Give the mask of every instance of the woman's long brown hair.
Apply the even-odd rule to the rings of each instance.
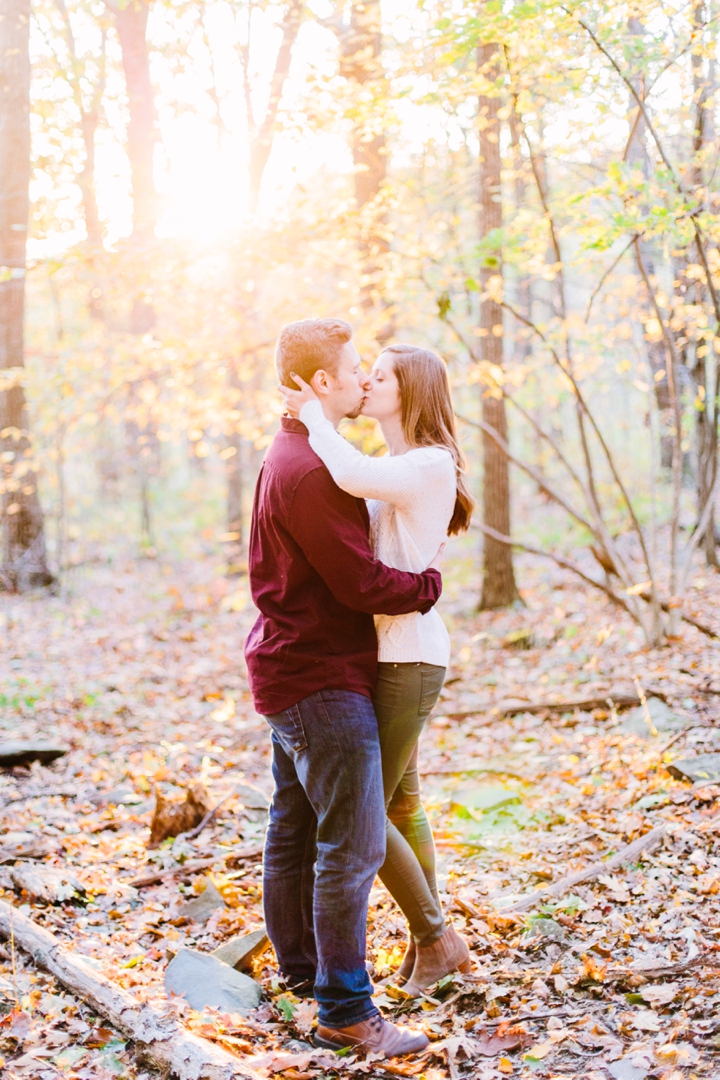
[[[465,459],[459,445],[447,371],[444,362],[432,351],[405,344],[389,345],[382,351],[391,355],[395,374],[399,385],[403,434],[410,447],[442,446],[448,449],[454,460],[456,472],[456,502],[447,532],[452,535],[468,529],[475,503],[468,489],[465,476],[466,466]]]

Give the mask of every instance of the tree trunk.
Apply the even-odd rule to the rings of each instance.
[[[355,85],[354,101],[360,101],[360,94],[370,95],[371,101],[360,115],[353,118],[351,144],[354,167],[355,194],[360,223],[359,244],[362,265],[360,287],[362,308],[368,317],[376,313],[375,338],[381,345],[389,340],[394,332],[393,315],[383,289],[382,275],[384,259],[390,249],[385,229],[386,217],[382,205],[383,190],[387,179],[387,148],[383,125],[378,123],[377,103],[386,97],[386,80],[382,60],[382,14],[380,0],[352,0],[348,26],[339,17],[333,22],[341,48],[340,71],[342,76]]]
[[[497,96],[480,95],[478,101],[480,156],[480,209],[479,220],[481,240],[502,227],[501,178],[499,100]],[[511,536],[509,462],[499,446],[487,433],[483,433],[484,488],[483,493],[483,520],[485,525],[506,536]],[[480,610],[507,607],[519,598],[514,575],[511,547],[486,535],[484,541],[483,580]],[[491,298],[485,298],[480,303],[480,353],[482,362],[503,367],[503,308]],[[482,399],[482,415],[484,423],[495,429],[503,440],[507,441],[507,419],[503,397],[486,393]],[[497,77],[499,65],[499,50],[496,44],[481,45],[478,50],[478,67],[490,82]],[[489,278],[502,273],[502,256],[499,240],[497,250],[486,253],[480,271],[481,296],[487,292]]]
[[[146,30],[151,0],[130,0],[127,4],[114,8],[116,27],[121,48],[130,115],[127,134],[127,148],[131,171],[133,199],[133,235],[142,241],[152,237],[157,218],[158,203],[154,182],[154,148],[158,138],[157,119],[150,76],[149,53],[146,38]]]
[[[714,347],[704,341],[697,347],[706,350],[701,358],[697,354],[693,375],[702,404],[696,414],[697,468],[697,514],[699,522],[714,484],[718,466],[717,387],[717,363],[708,361],[714,354]],[[702,203],[703,199],[704,180],[702,154],[714,137],[712,110],[707,109],[707,103],[714,90],[714,62],[711,58],[706,61],[699,52],[693,51],[692,66],[695,109],[695,124],[693,136],[693,155],[692,181]],[[702,541],[707,565],[720,568],[716,551],[714,514],[711,513]],[[701,42],[708,15],[704,0],[695,1],[693,13],[693,21],[698,38]],[[697,301],[702,302],[707,291],[707,286],[696,280]],[[707,61],[708,71],[703,70]]]
[[[250,211],[254,214],[257,210],[263,175],[271,152],[276,128],[277,115],[285,83],[289,72],[293,48],[296,40],[302,17],[303,5],[297,0],[289,0],[282,22],[282,37],[271,81],[268,104],[264,118],[258,126],[254,124],[250,97],[246,95],[250,141],[249,184],[249,201]],[[248,60],[246,56],[244,63],[244,73],[247,80]]]
[[[159,137],[154,99],[150,75],[149,52],[146,39],[146,30],[151,0],[130,0],[122,6],[106,0],[108,7],[113,11],[122,55],[130,115],[127,134],[127,149],[130,166],[133,200],[133,240],[140,247],[152,242],[158,214],[158,200],[154,182],[154,148]],[[140,292],[134,296],[130,320],[130,333],[145,334],[152,329],[156,321],[154,307],[145,295]]]
[[[81,127],[86,154],[85,163],[82,171],[77,178],[82,197],[87,235],[90,242],[93,246],[100,246],[102,242],[102,231],[95,194],[95,133],[98,125],[99,117],[97,112],[88,113],[83,111],[81,118]]]
[[[72,90],[74,100],[80,114],[80,125],[85,153],[85,163],[77,179],[81,193],[88,239],[92,245],[99,246],[102,242],[102,232],[95,193],[95,135],[99,123],[100,107],[105,88],[106,29],[102,29],[100,74],[93,91],[90,109],[85,108],[81,80],[88,77],[82,61],[78,56],[74,33],[65,0],[54,0],[63,21],[70,62],[65,73]],[[91,302],[91,311],[96,314],[96,306]]]
[[[30,61],[29,56],[30,0],[0,0],[0,189],[0,365],[0,369],[21,369],[24,365],[24,307],[27,228],[29,209],[30,151]],[[47,563],[43,518],[36,484],[37,470],[29,437],[26,402],[21,382],[17,380],[0,393],[0,449],[2,453],[2,472],[0,476],[3,517],[3,586],[20,592],[53,582]]]

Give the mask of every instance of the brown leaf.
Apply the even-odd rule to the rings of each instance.
[[[600,983],[604,982],[607,970],[607,966],[600,963],[593,957],[588,954],[582,954],[581,958],[582,962],[582,978],[589,979],[595,982]]]
[[[295,1008],[293,1019],[294,1026],[303,1034],[309,1034],[312,1029],[313,1025],[318,1009],[318,1005],[316,1001],[312,1000],[301,1000]]]
[[[151,824],[151,829],[148,848],[156,848],[166,839],[195,828],[212,808],[209,795],[204,785],[198,782],[188,788],[182,801],[175,797],[166,797],[159,788],[155,789],[156,803]]]
[[[501,1034],[499,1030],[493,1033],[483,1031],[473,1040],[476,1054],[484,1056],[491,1057],[508,1050],[521,1049],[532,1043],[532,1036],[520,1026],[510,1026]]]

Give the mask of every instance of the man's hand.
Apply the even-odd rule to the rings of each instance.
[[[292,378],[301,389],[297,390],[292,389],[284,385],[279,385],[278,388],[283,397],[286,409],[290,416],[297,419],[303,405],[308,402],[315,400],[319,400],[312,387],[299,376],[295,373],[291,372]]]

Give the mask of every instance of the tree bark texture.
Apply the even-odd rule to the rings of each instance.
[[[697,389],[703,393],[702,407],[696,413],[697,499],[697,515],[699,521],[714,485],[718,464],[718,437],[717,362],[713,361],[714,347],[702,357],[695,356],[695,365],[692,373]],[[706,106],[715,88],[715,63],[713,59],[706,59],[695,50],[691,56],[695,110],[695,125],[693,135],[694,166],[692,172],[693,185],[702,203],[705,183],[703,164],[703,155],[707,147],[714,139],[713,112]],[[716,550],[714,513],[711,513],[702,541],[707,566],[720,567]],[[709,14],[704,0],[695,0],[693,18],[697,35],[701,42]],[[697,280],[694,285],[701,301],[708,288]]]
[[[479,222],[481,239],[502,227],[501,178],[499,100],[497,96],[480,95],[478,102],[480,158],[480,193]],[[511,535],[509,464],[506,456],[497,444],[487,433],[483,433],[483,520],[486,525],[504,535]],[[484,541],[483,578],[480,610],[507,607],[519,598],[515,580],[511,547],[486,535]],[[503,307],[488,297],[480,303],[480,354],[482,362],[503,367]],[[508,438],[504,397],[485,393],[482,399],[482,416],[485,423],[496,430],[504,441]],[[498,73],[499,50],[496,44],[486,44],[478,48],[478,67],[490,81]],[[485,256],[479,273],[481,294],[486,293],[489,278],[503,272],[499,244],[497,252]]]
[[[30,0],[0,0],[0,379],[4,369],[24,368],[24,309],[30,168],[30,63],[29,56]],[[3,537],[1,587],[22,591],[51,583],[53,578],[48,569],[44,533],[44,523],[37,490],[36,466],[29,437],[27,409],[22,383],[18,380],[9,380],[12,384],[0,392],[0,434]]]
[[[0,935],[28,953],[63,985],[132,1041],[139,1056],[161,1070],[162,1074],[175,1077],[179,1080],[257,1080],[257,1073],[243,1067],[242,1060],[219,1046],[186,1030],[181,1023],[136,1000],[128,991],[116,985],[85,963],[83,959],[64,947],[55,936],[4,901],[0,901]]]
[[[127,148],[131,171],[133,199],[133,232],[142,240],[152,237],[157,218],[158,202],[154,182],[154,147],[159,138],[154,98],[150,77],[149,52],[146,39],[146,30],[151,0],[130,0],[126,4],[113,7],[128,95],[129,117],[127,136]]]

